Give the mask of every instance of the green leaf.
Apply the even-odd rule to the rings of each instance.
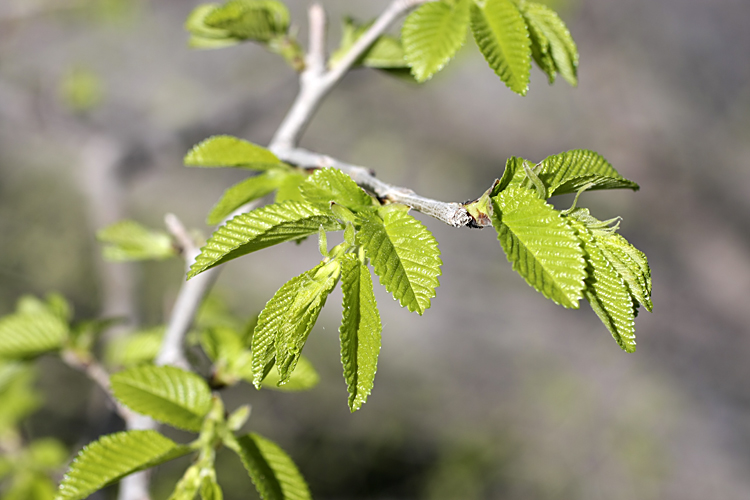
[[[252,433],[226,442],[227,446],[238,454],[259,494],[263,500],[307,500],[312,498],[308,487],[296,466],[289,456],[276,444],[256,434]]]
[[[480,3],[472,3],[471,14],[471,26],[476,42],[489,65],[509,88],[520,95],[525,95],[528,89],[530,75],[531,47],[528,30],[521,14],[512,0],[485,0]]]
[[[307,202],[328,205],[333,202],[355,212],[373,206],[373,199],[346,174],[336,168],[327,168],[318,170],[301,184],[300,189],[303,197]]]
[[[203,471],[202,463],[193,463],[185,472],[176,485],[174,490],[168,500],[194,500],[200,489],[202,482],[201,474]]]
[[[204,246],[188,274],[188,279],[210,268],[238,257],[284,242],[299,239],[318,232],[320,226],[329,231],[342,230],[343,226],[333,217],[329,209],[302,202],[289,201],[281,203],[265,206],[234,218],[216,230]]]
[[[387,35],[381,35],[362,55],[354,64],[377,69],[395,70],[409,67],[404,55],[404,50],[401,43],[397,38]],[[342,38],[339,48],[330,56],[329,65],[333,67],[344,57],[356,42],[371,26],[372,22],[359,26],[352,18],[344,18],[342,26]]]
[[[281,203],[285,201],[304,201],[300,189],[300,185],[307,179],[308,175],[300,172],[292,172],[287,174],[280,184],[275,197],[275,203]]]
[[[200,491],[202,500],[223,500],[223,495],[222,491],[215,478],[210,476],[205,476],[202,481]]]
[[[492,223],[498,234],[498,239],[514,269],[533,287],[546,297],[567,308],[578,308],[586,276],[584,254],[578,237],[556,210],[537,197],[535,192],[522,188],[511,186],[493,198]]]
[[[589,277],[586,281],[586,288],[583,294],[589,302],[592,308],[623,350],[627,352],[636,352],[634,316],[634,304],[627,287],[621,276],[602,252],[592,233],[586,228],[585,224],[571,217],[570,223],[583,243],[583,248],[586,253]]]
[[[277,384],[286,384],[294,370],[305,342],[323,306],[328,295],[335,285],[340,271],[338,261],[324,262],[311,270],[293,278],[279,289],[260,314],[253,336],[253,367],[254,377],[253,382],[258,389],[275,363],[279,364]]]
[[[238,138],[226,135],[220,135],[211,137],[194,146],[183,159],[186,166],[209,167],[236,167],[262,171],[277,168],[284,168],[282,163],[270,150]]]
[[[32,358],[50,351],[61,349],[68,336],[69,330],[67,325],[50,312],[41,311],[37,313],[16,313],[0,318],[0,359],[21,359]]]
[[[341,356],[344,374],[349,394],[349,407],[352,412],[358,410],[366,401],[372,390],[381,343],[382,326],[376,301],[369,269],[355,254],[346,254],[342,259],[343,316],[340,328]]]
[[[31,471],[23,471],[15,475],[9,487],[5,489],[1,500],[53,500],[55,496],[56,486],[45,474]]]
[[[115,338],[107,344],[105,359],[110,366],[120,366],[127,367],[145,363],[151,363],[156,357],[160,350],[165,330],[164,325],[144,330],[134,332],[124,336]]]
[[[619,234],[612,234],[608,236],[595,236],[600,243],[602,250],[624,279],[633,297],[651,313],[653,307],[651,296],[651,272],[645,254],[636,248]]]
[[[263,388],[268,389],[286,392],[297,392],[309,390],[315,387],[320,382],[320,377],[311,362],[304,356],[299,356],[297,363],[287,382],[281,384],[281,378],[278,371],[271,371],[264,380]],[[247,382],[252,382],[252,378],[247,378]]]
[[[162,260],[177,255],[170,237],[166,232],[152,230],[134,221],[124,220],[97,231],[97,238],[100,242],[107,243],[103,250],[104,259],[117,262],[144,260]]]
[[[340,275],[340,263],[337,259],[315,267],[315,271],[299,282],[294,299],[289,305],[285,313],[285,317],[275,335],[275,361],[280,379],[278,384],[283,385],[288,381],[298,362],[302,350],[311,331],[314,326],[327,298],[337,283]]]
[[[186,21],[185,28],[192,35],[189,42],[189,46],[195,48],[220,48],[237,44],[242,42],[242,38],[233,37],[228,30],[215,28],[205,24],[206,17],[216,9],[218,5],[214,3],[199,5],[191,12]]]
[[[192,431],[199,431],[203,421],[211,406],[211,391],[203,379],[196,374],[172,366],[155,366],[145,365],[131,368],[115,374],[111,378],[111,387],[116,398],[135,412],[150,416],[159,421],[180,428]]]
[[[35,411],[42,405],[43,399],[34,386],[36,374],[33,366],[27,363],[7,362],[0,360],[0,435],[5,435],[8,430],[13,428]]]
[[[412,73],[417,81],[423,82],[429,79],[449,62],[464,43],[469,23],[469,8],[471,4],[471,0],[460,0],[452,4],[441,2],[433,2],[424,4],[408,16],[404,22],[402,30],[402,35],[405,57],[411,68]]]
[[[211,225],[219,224],[236,210],[245,204],[263,197],[275,190],[281,185],[286,178],[288,174],[280,170],[274,169],[249,178],[227,189],[215,206],[212,209],[207,218],[207,223]]]
[[[577,192],[580,188],[593,181],[596,184],[589,188],[595,190],[623,188],[639,190],[638,184],[624,178],[599,154],[590,150],[576,149],[547,157],[540,164],[540,169],[537,174],[548,188],[549,196]]]
[[[551,84],[554,80],[555,71],[560,73],[563,78],[572,86],[577,86],[577,70],[579,59],[577,47],[568,29],[556,12],[543,4],[531,2],[521,2],[520,7],[530,31],[532,42],[532,52],[537,63],[548,74]]]
[[[137,430],[117,433],[105,436],[83,448],[73,462],[62,480],[55,500],[81,500],[98,490],[132,473],[152,467],[186,454],[191,451],[188,447],[180,446],[157,432],[150,430],[143,431]]]
[[[435,296],[435,290],[439,283],[438,277],[441,273],[440,267],[442,263],[436,240],[427,228],[407,213],[392,205],[378,212],[372,211],[361,212],[358,216],[362,227],[357,234],[357,243],[363,247],[382,285],[408,310],[422,315],[430,306],[430,299]]]
[[[204,23],[210,27],[225,30],[232,37],[262,42],[268,42],[273,38],[286,32],[290,21],[288,10],[283,3],[273,0],[230,0],[223,5],[217,7],[205,16]]]

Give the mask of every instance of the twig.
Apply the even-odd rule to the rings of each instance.
[[[342,78],[351,67],[388,28],[399,17],[415,7],[433,0],[394,0],[373,24],[357,41],[340,61],[327,72],[319,73],[319,68],[311,66],[307,67],[300,76],[300,92],[282,123],[273,138],[269,147],[273,149],[291,149],[296,147],[302,134],[320,105],[323,99]],[[313,31],[311,25],[311,36]]]
[[[180,250],[183,255],[187,255],[196,252],[196,245],[193,239],[184,225],[177,216],[171,213],[166,214],[164,219],[165,225],[168,231],[176,240]]]
[[[316,3],[311,5],[308,11],[309,27],[309,41],[308,54],[306,58],[306,67],[310,74],[322,75],[325,71],[326,55],[326,15],[322,5]]]
[[[105,393],[113,404],[118,415],[127,423],[132,422],[137,415],[133,412],[121,404],[113,395],[110,385],[110,380],[109,375],[105,368],[97,362],[92,359],[84,360],[77,356],[71,351],[63,351],[61,358],[66,364],[71,367],[86,374],[88,378],[100,387]]]
[[[471,216],[462,204],[454,202],[444,202],[420,196],[410,189],[389,184],[376,178],[371,169],[346,163],[330,157],[299,148],[287,149],[277,148],[272,151],[283,161],[305,168],[321,168],[330,166],[340,169],[351,177],[359,186],[376,195],[379,199],[406,205],[426,215],[431,216],[453,227],[463,227],[480,228],[487,225]]]

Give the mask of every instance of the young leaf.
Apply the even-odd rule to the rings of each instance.
[[[131,368],[115,374],[111,378],[111,387],[116,398],[135,412],[150,416],[157,420],[179,428],[199,432],[203,421],[211,406],[211,392],[204,380],[196,374],[172,366],[155,366],[145,365]]]
[[[441,2],[425,3],[407,17],[403,24],[402,35],[405,57],[409,64],[413,75],[418,82],[423,82],[429,79],[449,62],[464,43],[469,23],[469,8],[472,0],[458,0],[452,4]]]
[[[125,336],[113,338],[107,345],[105,358],[110,366],[120,366],[127,367],[144,363],[152,362],[156,357],[160,349],[165,330],[165,326],[158,326],[145,330],[134,332]]]
[[[540,67],[548,74],[551,84],[554,79],[554,71],[559,72],[564,79],[572,86],[577,86],[577,69],[579,58],[577,47],[568,29],[556,12],[543,4],[531,2],[521,2],[520,7],[532,35],[532,50]]]
[[[639,190],[638,184],[624,178],[598,153],[588,150],[576,149],[547,157],[540,164],[541,168],[537,174],[547,187],[549,196],[576,192],[585,185],[597,179],[603,178],[604,182],[597,182],[589,189],[594,190],[624,188]]]
[[[185,24],[185,28],[191,35],[189,46],[195,48],[221,48],[237,44],[242,42],[242,38],[233,37],[228,30],[211,27],[206,24],[206,17],[210,14],[218,7],[216,3],[198,5],[189,15]]]
[[[340,273],[340,264],[338,260],[334,260],[317,267],[315,272],[309,275],[299,283],[294,299],[290,304],[285,314],[285,318],[275,336],[276,364],[280,379],[278,384],[283,385],[288,381],[297,364],[302,350],[311,331],[314,326],[327,298],[338,281]]]
[[[471,28],[478,46],[490,66],[506,85],[515,92],[521,95],[525,95],[528,89],[530,70],[531,51],[528,31],[522,15],[512,0],[484,0],[480,3],[473,3],[471,9]]]
[[[165,232],[151,230],[134,221],[128,220],[123,220],[98,231],[97,238],[101,242],[109,244],[103,250],[104,259],[117,262],[122,261],[147,260],[163,260],[176,255],[170,236]]]
[[[397,39],[388,35],[381,35],[359,59],[354,64],[377,69],[396,69],[408,67],[401,42]],[[339,48],[330,56],[329,65],[333,67],[341,60],[356,42],[370,27],[372,23],[361,25],[356,24],[352,18],[344,18],[342,26],[342,39]]]
[[[624,281],[599,248],[595,238],[582,222],[571,218],[570,223],[583,243],[583,248],[586,254],[589,271],[584,295],[597,315],[610,332],[621,348],[627,352],[634,352],[636,348],[635,337],[634,312],[634,305],[630,294]]]
[[[393,206],[389,206],[386,210],[361,212],[359,216],[361,228],[357,235],[358,244],[363,246],[380,281],[402,306],[421,315],[430,307],[430,299],[435,296],[435,290],[439,283],[438,277],[441,273],[440,267],[442,263],[436,240],[426,227],[407,213]]]
[[[136,430],[107,435],[83,448],[73,462],[62,480],[55,500],[82,500],[98,490],[132,473],[152,467],[186,454],[191,451],[188,447],[179,445],[155,431],[149,430],[144,431]]]
[[[20,359],[31,358],[52,351],[60,349],[68,337],[69,330],[67,325],[50,312],[41,311],[37,313],[16,313],[0,318],[0,359]]]
[[[243,205],[250,202],[263,197],[275,190],[278,189],[288,174],[281,170],[274,169],[249,178],[227,189],[215,206],[212,209],[207,218],[207,223],[211,225],[217,225]]]
[[[493,208],[492,221],[502,247],[513,267],[529,284],[546,297],[567,308],[578,308],[586,276],[584,254],[578,237],[556,210],[537,197],[535,192],[523,188],[511,186],[493,198]]]
[[[222,491],[215,478],[210,476],[205,476],[202,481],[200,491],[202,500],[223,500],[223,495]]]
[[[237,167],[262,171],[277,168],[283,168],[282,162],[269,150],[238,138],[225,135],[211,137],[194,146],[183,159],[186,166],[209,167]]]
[[[293,303],[300,287],[317,271],[317,267],[293,278],[282,286],[268,302],[259,316],[253,335],[252,345],[253,355],[252,365],[253,375],[253,383],[259,390],[263,381],[271,370],[275,362],[275,341],[287,319],[287,311]]]
[[[300,186],[307,178],[309,176],[303,173],[292,171],[285,176],[278,188],[275,198],[275,203],[280,203],[286,201],[304,201],[300,190]]]
[[[277,371],[272,370],[264,380],[264,388],[286,392],[296,392],[309,390],[315,387],[320,381],[320,377],[310,361],[304,356],[300,356],[294,369],[286,383],[280,385],[281,379]],[[252,383],[252,376],[245,379]]]
[[[308,487],[296,466],[289,456],[276,444],[256,434],[252,433],[241,437],[228,439],[225,444],[238,454],[259,494],[263,500],[308,500],[312,498]]]
[[[629,243],[625,238],[618,234],[595,234],[597,243],[608,260],[624,280],[633,298],[650,312],[653,308],[651,297],[651,274],[645,254]]]
[[[341,356],[344,374],[349,394],[349,407],[352,412],[358,410],[366,401],[372,390],[381,343],[381,335],[382,327],[373,288],[370,272],[366,265],[354,254],[346,254],[342,259],[343,316],[340,328]]]
[[[338,169],[332,168],[325,168],[317,171],[306,179],[300,186],[303,198],[310,203],[329,205],[332,201],[353,211],[357,211],[373,206],[373,199],[347,175]]]
[[[212,267],[249,253],[287,241],[294,240],[317,233],[321,225],[328,231],[342,230],[343,226],[333,217],[329,209],[302,202],[289,201],[281,203],[269,205],[238,216],[229,221],[214,232],[191,267],[188,279]]]
[[[262,42],[268,42],[274,37],[285,33],[289,24],[289,12],[283,3],[273,0],[230,0],[222,6],[218,6],[205,16],[204,22],[208,27],[226,30],[230,36],[238,38]]]

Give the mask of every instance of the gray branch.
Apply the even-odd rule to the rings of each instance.
[[[312,168],[335,167],[349,175],[357,184],[382,200],[406,205],[417,211],[433,217],[453,227],[482,227],[484,226],[473,218],[462,204],[454,202],[444,202],[423,197],[417,194],[411,189],[395,186],[382,181],[375,177],[373,171],[365,167],[349,164],[330,157],[299,148],[288,149],[276,148],[272,151],[283,161],[305,168]]]

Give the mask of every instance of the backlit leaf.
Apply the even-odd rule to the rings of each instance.
[[[377,69],[392,70],[409,67],[404,55],[404,50],[400,41],[396,38],[389,35],[380,35],[354,64]],[[371,26],[371,22],[360,26],[350,18],[345,18],[342,27],[342,38],[339,48],[330,56],[329,65],[333,67],[342,59],[355,43]]]
[[[274,169],[244,180],[227,189],[215,206],[212,209],[207,218],[207,223],[211,225],[217,225],[239,208],[245,204],[265,196],[278,188],[287,176],[286,172],[280,170]]]
[[[96,491],[132,473],[149,468],[191,452],[189,448],[177,444],[155,431],[149,430],[144,431],[136,430],[107,435],[83,448],[73,462],[62,480],[55,500],[83,500]]]
[[[582,222],[571,218],[570,223],[582,241],[587,260],[589,276],[586,280],[584,295],[594,311],[622,349],[628,352],[634,352],[636,348],[635,337],[634,312],[634,305],[630,294],[625,283],[620,275],[601,251],[594,237]]]
[[[521,2],[520,7],[524,17],[529,26],[529,30],[532,35],[532,49],[538,64],[550,76],[550,84],[554,79],[554,72],[550,73],[550,62],[554,65],[554,69],[569,83],[573,86],[577,86],[577,70],[579,59],[577,47],[567,27],[554,10],[540,3],[528,2]]]
[[[328,231],[342,230],[343,226],[334,218],[329,209],[302,202],[289,201],[281,203],[265,206],[234,218],[216,230],[206,243],[190,270],[188,277],[192,277],[210,268],[246,254],[284,242],[298,239],[318,232],[321,225]]]
[[[192,431],[199,431],[204,418],[211,406],[211,392],[205,381],[199,375],[171,366],[160,366],[142,365],[111,375],[111,386],[115,397],[132,410],[173,426]]]
[[[220,6],[217,6],[205,16],[204,22],[208,27],[224,30],[232,37],[262,42],[268,42],[274,37],[285,33],[289,24],[289,12],[283,3],[273,0],[231,0]]]
[[[139,364],[152,362],[158,354],[161,346],[165,330],[165,326],[159,326],[145,330],[137,331],[123,336],[114,338],[106,345],[106,359],[108,364],[112,366],[120,366],[127,367]]]
[[[520,95],[525,95],[528,89],[530,70],[531,52],[529,34],[524,19],[513,1],[509,0],[484,0],[471,5],[471,26],[476,42],[489,65],[509,88]]]
[[[402,35],[405,57],[411,67],[411,71],[417,81],[423,82],[429,79],[446,65],[465,42],[469,21],[469,9],[472,0],[459,0],[454,3],[436,2],[425,3],[407,17],[403,24]]]
[[[229,440],[226,445],[238,454],[259,494],[263,500],[307,500],[311,499],[310,491],[302,476],[293,461],[278,445],[256,434],[252,433],[241,437]]]
[[[60,349],[68,337],[69,330],[66,324],[50,312],[41,311],[37,313],[16,313],[0,318],[0,359],[20,359],[31,358],[52,351]]]
[[[364,247],[367,255],[381,283],[399,301],[402,306],[421,315],[430,307],[430,299],[435,296],[435,290],[439,284],[438,277],[441,273],[440,267],[442,263],[436,240],[429,230],[409,214],[392,205],[378,211],[366,211],[359,214],[361,228],[357,235],[358,244]]]
[[[576,149],[547,157],[541,163],[538,175],[548,188],[549,196],[576,192],[583,186],[597,178],[604,178],[606,182],[597,182],[589,189],[594,190],[622,188],[639,189],[639,185],[624,178],[598,153],[588,150]]]
[[[346,254],[342,259],[343,316],[341,325],[339,329],[341,345],[341,358],[349,395],[349,405],[351,412],[359,409],[372,391],[380,348],[382,327],[373,288],[370,272],[366,265],[354,254]]]
[[[306,179],[300,186],[301,194],[307,202],[328,205],[333,202],[354,211],[373,206],[372,198],[347,175],[338,169],[332,168],[325,168],[317,171]]]
[[[97,231],[97,240],[107,244],[102,251],[105,259],[112,261],[158,260],[166,259],[176,255],[170,236],[166,232],[152,230],[134,221],[124,220]]]
[[[536,192],[522,188],[511,186],[493,198],[492,224],[498,233],[498,239],[514,269],[533,287],[546,297],[568,308],[578,308],[586,276],[584,254],[578,237],[556,210],[537,197]]]
[[[211,137],[194,146],[183,159],[186,166],[209,167],[236,167],[262,171],[277,168],[284,168],[282,163],[270,150],[235,137],[224,135]]]
[[[308,275],[300,281],[294,299],[287,308],[284,319],[275,335],[276,363],[280,379],[278,383],[285,384],[294,370],[307,339],[329,295],[338,281],[340,273],[340,263],[336,260],[319,265],[314,272]]]

